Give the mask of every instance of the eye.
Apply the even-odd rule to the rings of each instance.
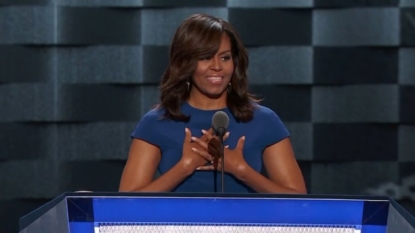
[[[233,57],[229,55],[225,55],[227,56],[223,56],[222,59],[222,60],[226,61],[231,59]]]

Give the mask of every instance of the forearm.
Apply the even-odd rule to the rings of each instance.
[[[305,194],[305,192],[281,185],[269,179],[256,171],[252,168],[250,166],[246,165],[244,169],[237,177],[237,178],[256,191],[256,192],[261,193],[274,193],[295,194]]]
[[[192,173],[187,172],[189,171],[182,165],[183,164],[178,163],[168,171],[149,184],[143,187],[137,189],[132,191],[143,192],[169,192],[172,190]]]

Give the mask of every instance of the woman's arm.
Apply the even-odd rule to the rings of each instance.
[[[259,173],[253,169],[246,163],[235,172],[235,176],[242,181],[255,190],[260,193],[280,193],[305,194],[307,193],[302,173],[295,158],[291,143],[289,137],[281,141],[266,148],[263,154],[263,160],[266,171],[268,175],[268,178]]]
[[[133,139],[131,144],[127,162],[122,175],[119,190],[121,192],[132,192],[136,191],[145,192],[167,192],[173,189],[190,174],[188,170],[181,162],[172,167],[170,170],[153,181],[154,176],[161,158],[161,153],[159,148],[142,140],[137,139]]]
[[[123,172],[120,184],[119,191],[130,191],[153,192],[168,192],[172,190],[187,177],[194,172],[196,168],[213,159],[208,153],[203,157],[196,154],[192,149],[194,147],[201,149],[198,145],[192,142],[192,138],[190,130],[186,128],[182,151],[182,157],[178,163],[165,173],[153,181],[154,176],[161,159],[161,153],[158,147],[139,139],[133,139],[131,145],[127,162]],[[206,140],[206,136],[202,136],[199,140]]]

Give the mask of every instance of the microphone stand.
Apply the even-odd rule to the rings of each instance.
[[[222,127],[219,127],[216,132],[216,136],[218,136],[220,141],[220,149],[221,167],[221,190],[223,194],[224,192],[224,158],[224,147],[223,138],[226,132],[226,129]]]
[[[221,186],[222,193],[224,193],[224,151],[223,136],[218,137],[220,138],[221,148],[220,147],[221,157],[221,184],[222,188]]]

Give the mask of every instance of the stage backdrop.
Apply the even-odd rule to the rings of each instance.
[[[205,13],[224,18],[235,26],[249,50],[250,60],[249,77],[251,91],[265,98],[263,104],[276,111],[290,130],[297,158],[304,174],[309,192],[315,194],[387,194],[399,200],[409,209],[415,196],[415,0],[219,0],[201,1],[187,0],[0,0],[0,208],[0,232],[16,232],[18,218],[63,192],[83,189],[97,191],[116,191],[129,148],[130,134],[142,115],[157,103],[158,90],[157,85],[167,64],[168,47],[176,28],[182,20],[194,13]]]

